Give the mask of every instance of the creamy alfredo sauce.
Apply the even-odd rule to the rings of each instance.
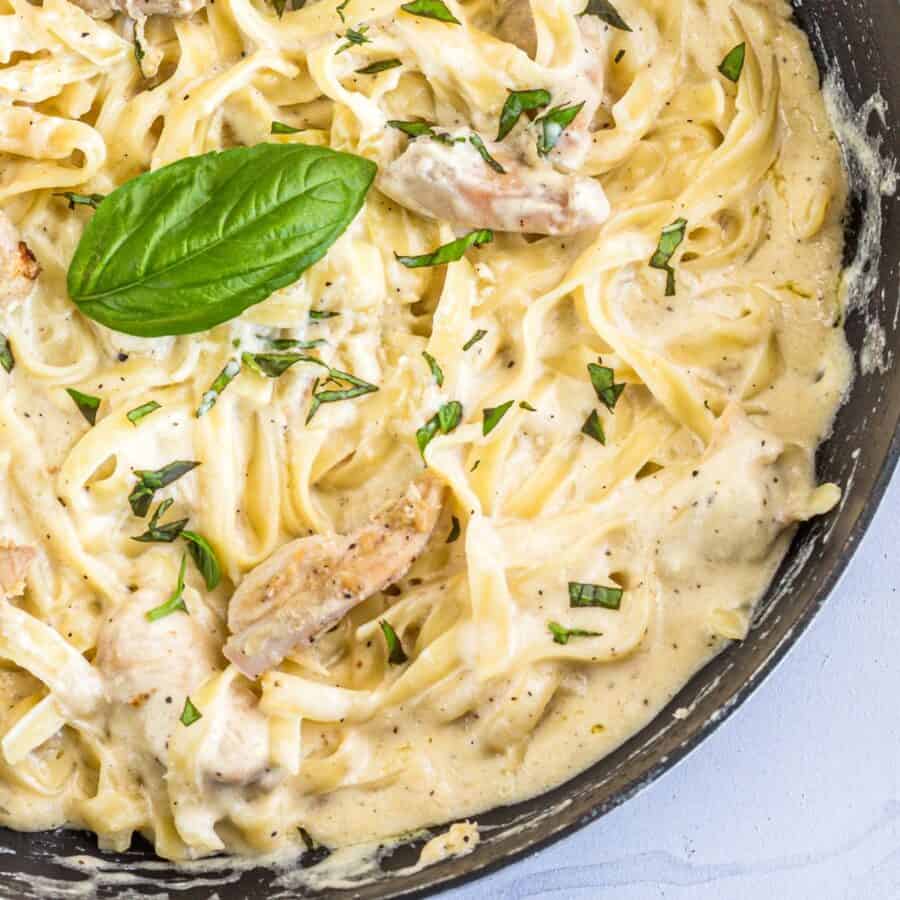
[[[815,486],[812,460],[850,378],[839,283],[845,182],[808,46],[783,3],[636,2],[591,7],[540,0],[528,9],[473,0],[444,6],[318,2],[284,12],[247,0],[219,0],[209,8],[134,0],[120,6],[0,0],[0,351],[0,537],[2,692],[1,821],[25,830],[68,824],[97,831],[102,848],[124,849],[139,830],[168,858],[355,844],[450,820],[539,793],[602,757],[648,721],[701,665],[747,630],[753,607],[785,552],[795,523],[827,511],[840,497],[835,485]],[[318,263],[262,303],[198,329],[138,337],[99,324],[65,278],[98,200],[143,173],[207,151],[265,143],[335,148],[374,161],[380,169],[359,213]],[[276,371],[259,354],[298,351],[311,356]],[[435,260],[424,256],[466,234],[470,245]],[[122,266],[134,271],[144,251],[140,241]]]

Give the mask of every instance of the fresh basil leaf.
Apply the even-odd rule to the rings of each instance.
[[[736,84],[740,77],[744,63],[746,47],[744,41],[730,50],[718,67],[718,71],[726,78]]]
[[[341,316],[340,312],[325,310],[310,310],[308,316],[311,321],[318,321],[325,320]]]
[[[497,141],[503,140],[517,123],[523,112],[535,111],[548,105],[551,101],[551,94],[545,89],[532,89],[530,90],[510,91],[502,109],[499,122]]]
[[[439,421],[436,413],[432,418],[427,421],[425,425],[416,430],[416,436],[417,445],[424,460],[425,450],[437,433],[439,429]]]
[[[536,408],[526,401],[522,401],[519,403],[519,407],[526,411],[533,412],[537,412]]]
[[[371,38],[367,37],[366,33],[369,29],[369,25],[363,25],[358,29],[348,28],[343,36],[346,41],[336,51],[337,55],[355,46],[360,46],[366,43],[372,43]]]
[[[202,395],[201,402],[195,413],[195,417],[199,418],[214,407],[220,395],[239,373],[242,366],[235,360],[230,360],[225,366],[213,382],[209,390]]]
[[[500,174],[505,174],[506,170],[488,151],[482,139],[479,135],[472,133],[469,138],[469,142],[474,146],[481,157],[492,169]]]
[[[138,480],[129,497],[129,502],[135,515],[142,517],[147,515],[156,491],[171,484],[201,464],[196,461],[182,461],[178,460],[171,463],[157,470],[136,470],[135,474]]]
[[[273,135],[287,135],[299,133],[302,130],[278,121],[273,121],[271,124],[271,128],[270,133]]]
[[[282,351],[294,349],[301,350],[307,350],[329,343],[323,338],[308,340],[304,340],[281,338],[267,338],[259,336],[261,339],[266,340],[273,349],[277,351]]]
[[[485,408],[483,411],[483,436],[488,435],[499,423],[508,410],[512,407],[514,401],[510,400],[494,408]]]
[[[424,460],[424,453],[427,446],[439,431],[443,434],[448,434],[457,428],[463,416],[463,407],[459,401],[451,401],[442,405],[434,416],[423,426],[417,430],[416,435],[417,444]]]
[[[336,6],[336,12],[340,18],[342,23],[346,21],[345,20],[344,11],[349,4],[350,0],[342,0],[342,2]]]
[[[127,412],[126,416],[131,423],[136,426],[141,419],[161,408],[161,405],[155,401],[150,401]]]
[[[601,607],[612,610],[619,610],[623,593],[623,589],[616,587],[612,587],[588,583],[568,582],[568,587],[570,607]]]
[[[650,267],[664,270],[667,274],[665,296],[675,296],[675,284],[674,269],[670,266],[670,261],[675,251],[684,239],[687,223],[684,218],[679,218],[662,229],[657,248],[649,262]]]
[[[411,0],[413,1],[402,5],[401,9],[413,15],[421,17],[433,19],[442,22],[460,25],[460,21],[456,18],[442,0]]]
[[[303,144],[262,144],[187,158],[135,178],[108,196],[86,226],[68,273],[69,293],[84,315],[114,330],[146,338],[203,331],[230,319],[296,279],[325,253],[358,213],[376,172],[375,164],[360,157]]]
[[[434,357],[426,351],[422,351],[422,355],[428,364],[432,374],[438,387],[443,386],[444,377],[442,369]]]
[[[95,426],[98,409],[101,403],[100,398],[85,394],[75,389],[67,388],[66,391],[75,404],[78,409],[91,426]]]
[[[402,66],[402,60],[395,58],[391,58],[377,61],[356,70],[356,74],[373,75]]]
[[[586,6],[579,15],[592,15],[597,17],[611,26],[622,31],[631,32],[632,30],[627,24],[609,0],[589,0]]]
[[[459,519],[456,516],[452,516],[451,529],[446,540],[446,543],[453,543],[459,538],[461,531]]]
[[[202,718],[202,714],[193,704],[189,696],[186,696],[185,703],[180,718],[181,724],[187,727],[193,724]]]
[[[573,121],[584,106],[584,100],[580,103],[568,106],[562,105],[555,107],[543,116],[536,120],[535,124],[539,126],[537,146],[540,155],[547,155],[556,145],[563,132]]]
[[[493,241],[493,232],[488,229],[473,230],[462,237],[441,246],[432,252],[416,256],[402,256],[395,253],[395,257],[400,263],[409,268],[428,267],[444,265],[451,262],[457,261],[463,257],[466,251],[472,247],[479,247]]]
[[[313,363],[328,368],[327,364],[315,357],[300,353],[253,353],[245,352],[242,356],[242,361],[250,368],[261,375],[272,378],[277,378],[298,362],[304,362]]]
[[[0,332],[0,365],[7,373],[11,373],[15,366],[15,360],[10,343],[6,335]]]
[[[378,391],[378,387],[362,380],[353,375],[329,368],[329,373],[324,383],[332,382],[337,385],[337,389],[317,390],[319,382],[318,378],[313,387],[312,402],[306,420],[307,425],[318,410],[321,404],[353,399],[366,394]],[[342,383],[350,387],[341,387]]]
[[[559,644],[566,645],[572,637],[583,637],[602,636],[599,632],[576,628],[568,628],[552,621],[547,623],[548,629],[553,636],[553,641]]]
[[[171,543],[181,534],[188,522],[187,518],[177,520],[161,526],[160,522],[161,518],[174,503],[171,498],[167,498],[159,504],[152,516],[147,530],[142,534],[131,539],[135,541],[148,543],[152,542]]]
[[[208,590],[216,589],[221,580],[221,568],[214,550],[206,539],[201,535],[193,531],[183,530],[181,536],[188,544],[188,551],[201,574]]]
[[[134,40],[134,57],[141,75],[144,75],[142,66],[142,62],[146,55],[146,54],[138,38],[135,35]],[[136,22],[134,28],[137,28]]]
[[[402,665],[408,661],[408,657],[403,648],[400,640],[396,632],[387,620],[380,620],[379,624],[384,635],[388,650],[388,662],[392,665]]]
[[[411,139],[422,137],[437,137],[433,127],[430,123],[418,121],[388,120],[387,125],[401,131]]]
[[[619,397],[625,388],[625,384],[614,382],[614,372],[612,368],[594,363],[589,363],[587,367],[590,379],[598,397],[611,412],[613,412]]]
[[[105,198],[105,195],[97,194],[84,195],[72,192],[60,192],[53,195],[64,198],[68,201],[69,210],[73,210],[79,205],[89,206],[96,209]]]
[[[467,351],[487,335],[487,331],[482,329],[477,329],[474,333],[466,342],[462,347],[462,351]]]
[[[599,442],[600,444],[605,445],[606,441],[605,435],[602,423],[596,410],[592,410],[582,427],[581,432]]]
[[[150,610],[146,613],[146,617],[151,623],[179,611],[188,612],[183,597],[183,593],[185,586],[185,576],[187,560],[187,555],[183,553],[181,561],[176,588],[171,596],[165,603]]]
[[[617,64],[623,59],[627,51],[622,47],[616,54],[614,58],[614,63]]]

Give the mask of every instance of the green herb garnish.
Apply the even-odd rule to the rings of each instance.
[[[194,531],[184,530],[181,534],[182,538],[188,543],[188,551],[204,579],[205,584],[208,590],[212,590],[217,587],[221,579],[221,568],[214,550],[206,539]]]
[[[497,141],[503,140],[514,127],[523,113],[535,111],[548,105],[551,101],[551,94],[545,89],[532,89],[531,90],[511,91],[503,106],[500,117]]]
[[[339,311],[321,310],[310,310],[308,316],[311,321],[318,321],[325,320],[341,316]]]
[[[612,4],[607,0],[589,0],[586,6],[579,15],[593,15],[615,28],[621,30],[628,32],[632,30],[627,24]]]
[[[578,637],[602,636],[600,632],[593,631],[577,628],[568,628],[563,626],[556,622],[552,621],[546,624],[553,637],[554,642],[565,646],[571,638]]]
[[[279,351],[292,350],[290,349],[306,350],[327,344],[327,340],[322,338],[309,340],[303,340],[284,338],[267,338],[263,336],[259,336],[261,339],[266,340],[273,349]]]
[[[440,366],[432,355],[426,351],[422,351],[422,355],[428,365],[438,387],[443,386],[444,376]]]
[[[75,389],[67,388],[66,391],[75,404],[78,409],[91,426],[95,426],[98,409],[101,403],[100,398],[85,394]]]
[[[452,516],[451,525],[451,529],[446,540],[446,543],[453,543],[459,538],[461,531],[459,519],[455,516]]]
[[[352,399],[370,393],[378,391],[378,387],[362,380],[353,375],[329,368],[329,373],[322,383],[326,385],[331,383],[337,386],[333,389],[317,390],[319,383],[319,378],[314,383],[312,401],[306,421],[308,425],[322,403],[329,403]],[[350,385],[342,388],[341,385]]]
[[[483,411],[483,435],[486,436],[497,426],[508,410],[509,410],[515,401],[510,400],[494,408],[485,408]]]
[[[69,209],[73,210],[79,205],[87,206],[96,209],[105,198],[105,195],[97,194],[84,195],[72,192],[60,192],[53,195],[65,198],[68,202]]]
[[[377,74],[402,66],[402,60],[395,58],[391,58],[374,62],[359,69],[355,70],[356,74],[371,75]]]
[[[187,517],[161,526],[160,521],[162,517],[174,503],[174,499],[168,498],[159,504],[152,516],[147,530],[142,534],[131,539],[135,541],[148,543],[152,542],[169,543],[173,542],[183,531],[188,521]]]
[[[327,364],[318,358],[301,353],[253,353],[245,352],[242,356],[243,363],[259,374],[271,378],[277,378],[298,362],[307,362],[328,368]]]
[[[427,122],[394,120],[387,121],[388,126],[399,130],[412,139],[425,136],[431,137],[435,134],[433,126]]]
[[[388,660],[391,665],[402,665],[408,661],[408,657],[403,648],[400,640],[394,629],[387,620],[380,620],[379,624],[384,635],[388,650]]]
[[[588,583],[568,582],[568,587],[570,607],[601,607],[613,610],[619,610],[623,592],[622,588],[605,586]]]
[[[742,42],[730,50],[718,67],[718,71],[726,78],[734,83],[737,83],[741,74],[745,58],[746,43]]]
[[[478,229],[470,232],[464,236],[441,246],[432,252],[416,256],[402,256],[395,253],[395,257],[400,263],[409,268],[440,266],[461,259],[467,250],[473,247],[479,247],[493,241],[493,232],[488,229]]]
[[[667,274],[665,296],[675,296],[675,282],[674,269],[670,266],[670,261],[675,251],[684,239],[687,223],[684,218],[679,218],[662,229],[657,248],[649,262],[650,267],[664,270]]]
[[[299,133],[302,130],[278,121],[273,121],[271,124],[271,128],[270,133],[274,135],[286,135]]]
[[[417,444],[424,460],[425,449],[438,432],[446,435],[453,431],[459,424],[462,418],[463,412],[462,404],[458,401],[451,401],[442,405],[434,416],[423,426],[416,431]]]
[[[175,461],[157,470],[135,470],[138,481],[129,496],[129,502],[135,515],[142,517],[147,515],[156,491],[171,484],[201,464],[196,461]]]
[[[11,346],[6,335],[0,332],[0,365],[7,373],[11,373],[15,366],[15,361]]]
[[[183,553],[182,557],[176,587],[173,593],[165,603],[148,611],[145,616],[149,621],[153,622],[165,617],[178,611],[188,612],[183,597],[183,593],[185,586],[185,576],[187,560],[187,555]]]
[[[342,2],[336,6],[336,11],[342,22],[346,22],[345,21],[344,11],[349,4],[350,0],[342,0]]]
[[[433,19],[442,22],[460,25],[460,21],[456,18],[442,0],[411,0],[413,1],[402,5],[401,9],[413,15],[421,17]]]
[[[126,416],[131,423],[136,426],[141,419],[161,408],[161,405],[155,401],[150,401],[127,412]]]
[[[367,37],[366,33],[369,29],[369,25],[361,25],[358,29],[348,28],[343,36],[346,42],[336,50],[336,54],[340,54],[354,46],[359,46],[371,42],[371,38]]]
[[[531,412],[537,412],[536,408],[526,401],[522,401],[519,403],[519,407],[524,410]]]
[[[236,360],[230,360],[224,367],[213,382],[209,390],[202,395],[201,402],[195,412],[195,416],[199,418],[214,407],[220,395],[240,372],[241,366]]]
[[[482,139],[479,135],[472,133],[469,138],[469,142],[474,146],[481,157],[492,169],[500,174],[505,174],[505,169],[488,151]]]
[[[601,444],[605,445],[606,441],[602,423],[596,410],[592,410],[582,427],[581,432],[597,441]]]
[[[185,698],[184,707],[180,717],[180,722],[185,726],[190,726],[202,718],[202,714],[194,705],[189,696]]]
[[[614,410],[619,397],[625,389],[625,383],[614,383],[614,372],[612,368],[593,363],[589,363],[587,367],[592,385],[596,392],[598,397],[610,411]]]
[[[539,126],[537,146],[540,155],[547,155],[556,145],[563,132],[573,121],[584,106],[584,102],[568,106],[562,105],[555,107],[537,120],[535,124]]]

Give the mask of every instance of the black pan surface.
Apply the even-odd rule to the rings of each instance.
[[[858,357],[879,327],[885,339],[884,365],[859,370],[849,398],[837,416],[832,438],[819,449],[819,478],[843,485],[846,499],[833,513],[802,528],[765,599],[747,640],[734,645],[696,675],[656,720],[608,757],[556,789],[530,801],[478,815],[482,841],[474,852],[409,875],[399,870],[415,862],[421,842],[405,845],[384,856],[380,864],[387,877],[343,891],[285,891],[274,871],[263,867],[240,871],[194,872],[169,868],[155,861],[150,847],[142,846],[123,854],[104,854],[105,875],[98,884],[86,881],[73,856],[99,857],[93,836],[67,831],[27,835],[0,829],[0,897],[17,900],[54,897],[175,897],[193,900],[215,896],[224,900],[326,896],[335,900],[432,895],[442,887],[475,878],[538,849],[605,814],[665,772],[710,734],[761,682],[801,634],[832,591],[873,516],[900,454],[900,382],[891,354],[898,345],[896,309],[900,298],[900,196],[884,194],[848,155],[855,186],[847,226],[847,260],[853,258],[862,233],[878,225],[877,208],[881,210],[880,260],[865,271],[867,300],[851,312],[846,325],[849,340]],[[795,16],[809,35],[821,72],[838,70],[850,101],[870,136],[879,139],[881,157],[900,159],[900,11],[895,0],[799,0]],[[116,875],[142,873],[139,884],[126,888]],[[680,706],[692,710],[686,719],[674,719],[671,713]]]

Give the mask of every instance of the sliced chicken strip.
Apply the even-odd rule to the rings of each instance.
[[[0,210],[0,306],[19,300],[25,299],[31,291],[40,272],[40,266],[26,243],[21,240],[21,236],[16,228],[6,215]]]
[[[118,12],[124,13],[132,19],[139,20],[152,15],[161,15],[180,18],[189,16],[206,6],[206,0],[74,0],[74,2],[93,17],[100,19],[108,19]]]
[[[166,768],[168,760],[169,737],[178,725],[185,700],[220,668],[217,642],[214,636],[188,614],[176,612],[154,622],[147,621],[146,613],[165,599],[150,591],[141,591],[133,596],[101,630],[95,664],[104,676],[108,698],[118,705],[112,715],[113,728],[128,739],[130,746],[143,746]],[[205,775],[214,781],[231,784],[248,784],[261,779],[269,765],[268,729],[266,717],[257,709],[255,696],[246,688],[235,685],[230,692],[226,726],[218,737],[218,746],[204,750]]]
[[[12,543],[0,541],[0,599],[7,599],[23,594],[25,587],[25,577],[28,569],[36,554],[35,550],[31,547],[16,545]]]
[[[382,170],[377,183],[380,190],[401,205],[421,215],[446,221],[463,228],[486,228],[499,231],[554,235],[572,234],[603,223],[609,215],[609,205],[601,185],[592,178],[560,173],[547,163],[524,164],[501,144],[486,144],[488,151],[505,170],[502,174],[490,167],[470,143],[447,144],[425,137],[412,140],[405,152]]]
[[[249,573],[232,597],[227,621],[232,634],[223,652],[246,676],[255,677],[277,665],[297,644],[312,640],[342,619],[356,605],[403,576],[426,545],[441,511],[443,488],[436,480],[426,477],[413,482],[400,500],[377,515],[352,535],[319,535],[298,539],[286,545]]]

